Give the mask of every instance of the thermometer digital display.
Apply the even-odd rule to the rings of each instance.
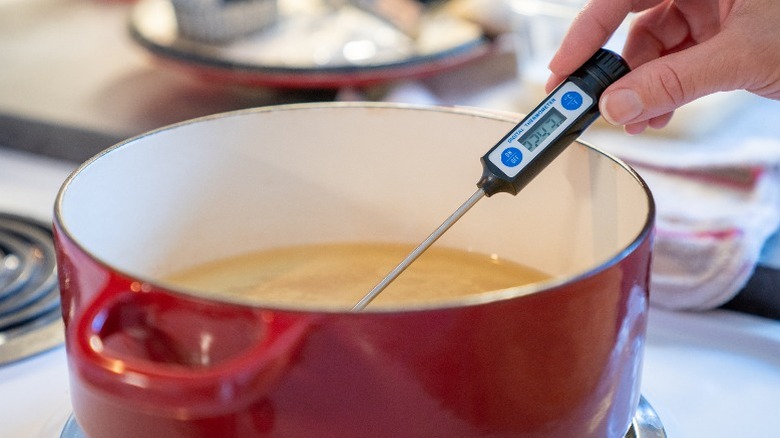
[[[539,122],[533,125],[532,129],[526,132],[518,141],[527,148],[529,152],[533,152],[553,131],[563,123],[567,119],[560,112],[552,108],[547,114],[540,119]]]

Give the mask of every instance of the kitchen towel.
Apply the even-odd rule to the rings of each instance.
[[[696,142],[643,135],[630,138],[622,134],[595,130],[586,134],[587,140],[622,159],[632,166],[648,184],[656,201],[657,220],[651,283],[651,302],[665,308],[699,310],[714,308],[725,303],[735,296],[752,275],[764,244],[780,225],[780,141],[766,138],[747,138],[740,142]]]

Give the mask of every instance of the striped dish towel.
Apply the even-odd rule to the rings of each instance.
[[[657,222],[651,282],[651,303],[669,309],[702,310],[716,307],[732,299],[744,286],[753,273],[765,241],[780,227],[780,141],[763,138],[750,138],[737,142],[724,141],[719,143],[691,142],[648,136],[629,137],[613,132],[592,131],[585,134],[587,140],[624,160],[640,174],[650,187],[657,204]]]

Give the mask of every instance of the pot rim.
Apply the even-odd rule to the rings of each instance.
[[[523,114],[472,107],[442,106],[384,102],[314,102],[265,106],[218,113],[191,119],[168,125],[131,137],[106,148],[85,161],[70,173],[61,186],[55,198],[53,217],[55,227],[75,246],[95,263],[116,274],[145,284],[144,290],[159,290],[175,295],[237,305],[296,313],[308,313],[336,314],[353,313],[349,308],[335,308],[315,306],[286,306],[254,299],[244,299],[234,294],[220,294],[203,290],[173,286],[159,279],[153,279],[121,269],[104,260],[85,247],[72,233],[63,218],[63,201],[69,188],[78,176],[102,157],[144,138],[183,126],[212,120],[260,113],[335,108],[399,109],[474,116],[478,118],[515,123],[519,121]],[[434,311],[483,305],[557,289],[565,285],[595,276],[619,263],[633,253],[642,243],[651,238],[654,227],[656,210],[654,199],[649,187],[642,177],[624,161],[578,138],[575,143],[590,149],[612,161],[633,177],[645,194],[648,204],[648,212],[641,230],[631,242],[610,258],[589,269],[569,275],[560,275],[548,280],[451,299],[400,306],[368,306],[360,313],[383,314],[408,313],[418,311]]]

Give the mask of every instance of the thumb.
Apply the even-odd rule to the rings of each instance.
[[[624,125],[646,121],[671,112],[683,105],[713,92],[737,89],[741,83],[736,73],[739,59],[732,56],[725,56],[729,51],[720,50],[716,37],[706,42],[678,52],[658,58],[641,65],[612,85],[603,94],[599,103],[602,114],[607,121],[616,125]]]

